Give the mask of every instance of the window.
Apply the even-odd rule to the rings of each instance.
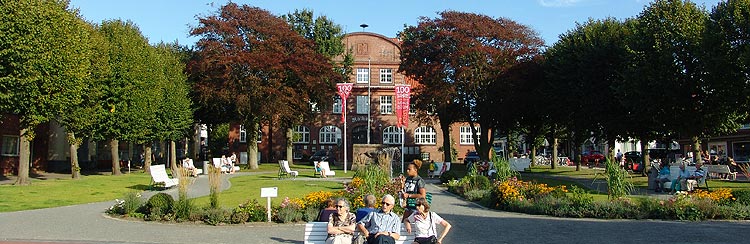
[[[409,114],[416,114],[416,108],[414,104],[410,101],[409,108]]]
[[[380,113],[383,114],[391,114],[393,113],[393,109],[392,100],[393,96],[380,96]]]
[[[338,96],[335,96],[333,104],[332,113],[337,114],[341,114],[342,112],[342,107],[341,109],[342,101],[341,97],[337,95]]]
[[[245,128],[244,125],[240,125],[239,134],[239,142],[244,143],[247,141],[247,133]]]
[[[383,144],[401,144],[402,140],[401,129],[395,126],[388,126],[390,127],[386,127],[383,131]]]
[[[473,138],[471,130],[471,127],[467,126],[461,126],[460,129],[460,144],[473,144]],[[480,127],[477,127],[477,136],[481,135],[480,134]]]
[[[392,83],[392,69],[380,69],[380,82],[383,83]]]
[[[19,136],[4,135],[2,138],[2,150],[0,153],[0,155],[5,156],[18,156],[19,148]]]
[[[434,129],[434,128],[426,126],[421,126],[416,129],[414,134],[415,138],[415,144],[436,144],[436,133]]]
[[[339,127],[328,125],[330,126],[325,126],[320,129],[319,138],[319,143],[322,144],[334,144],[338,142],[338,139],[342,138],[341,137],[341,131],[337,128]]]
[[[369,105],[368,96],[357,96],[357,114],[368,114],[369,112]]]
[[[750,162],[750,142],[737,142],[733,143],[733,158],[736,162],[741,163],[743,163]]]
[[[257,143],[262,143],[262,140],[263,132],[259,129],[257,133]]]
[[[310,139],[310,131],[308,127],[300,125],[295,128],[294,129],[292,137],[293,143],[309,143]]]
[[[357,68],[356,79],[357,83],[370,83],[369,70],[368,68]]]

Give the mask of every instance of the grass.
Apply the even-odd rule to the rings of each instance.
[[[117,198],[121,198],[126,193],[130,191],[142,191],[148,188],[150,181],[150,175],[142,173],[132,173],[119,176],[101,175],[96,175],[82,176],[81,180],[63,179],[51,179],[45,180],[31,179],[31,185],[27,186],[0,185],[0,212],[5,212],[47,208],[113,200]]]

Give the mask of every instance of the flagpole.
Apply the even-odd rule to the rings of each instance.
[[[346,106],[346,100],[342,100],[342,105],[343,107],[342,112],[344,115],[344,136],[343,140],[344,158],[344,173],[347,173],[347,167],[348,161],[347,154],[347,133]]]

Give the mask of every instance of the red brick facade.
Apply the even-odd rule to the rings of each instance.
[[[348,160],[349,164],[356,155],[351,155],[353,144],[367,144],[368,118],[367,112],[370,111],[370,143],[375,144],[383,144],[400,148],[401,144],[388,144],[396,138],[388,137],[397,135],[399,130],[396,125],[394,84],[409,84],[413,87],[419,84],[408,79],[402,74],[397,72],[400,62],[400,49],[399,40],[368,32],[349,33],[344,40],[347,50],[353,50],[354,62],[353,73],[349,81],[355,85],[347,102],[347,122],[346,129]],[[294,152],[296,160],[304,159],[319,149],[333,149],[338,166],[343,162],[343,141],[322,135],[321,129],[326,126],[334,126],[343,133],[344,125],[341,121],[341,114],[333,108],[320,108],[321,114],[316,118],[301,125],[309,131],[302,142],[294,143]],[[438,149],[442,147],[443,140],[440,124],[418,124],[415,120],[411,119],[405,131],[404,141],[406,160],[425,157],[437,161],[448,161]],[[285,131],[275,126],[271,125],[262,127],[262,138],[259,147],[262,163],[285,158]],[[229,136],[230,150],[239,154],[246,151],[246,143],[240,142],[240,127],[236,124],[231,126]],[[474,146],[460,143],[460,125],[453,125],[452,132],[453,147],[458,151],[457,159],[461,160],[467,151],[474,150]],[[415,138],[418,127],[426,127],[434,129],[434,140],[420,139]],[[370,104],[369,109],[361,108],[367,100],[369,86]]]

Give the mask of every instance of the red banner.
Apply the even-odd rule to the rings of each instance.
[[[337,84],[338,94],[341,99],[341,107],[342,115],[341,119],[343,124],[345,122],[346,110],[346,103],[347,99],[351,93],[352,87],[353,87],[353,83],[339,83]]]
[[[395,87],[395,93],[396,113],[398,122],[396,126],[402,126],[407,127],[409,119],[410,101],[410,86],[403,84],[397,84]]]

